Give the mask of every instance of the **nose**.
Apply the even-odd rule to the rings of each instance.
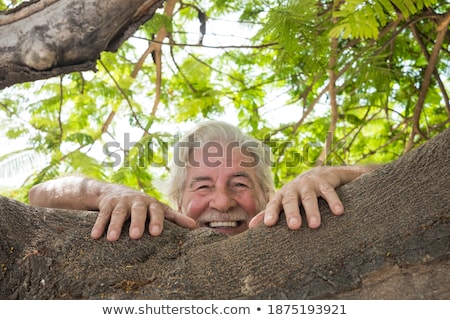
[[[209,206],[214,209],[221,212],[225,212],[232,208],[236,206],[236,202],[231,194],[224,188],[216,188],[214,192],[211,195],[211,197],[209,202]]]

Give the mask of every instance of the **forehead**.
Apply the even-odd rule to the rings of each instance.
[[[199,174],[199,172],[213,172],[218,170],[231,173],[238,171],[250,173],[254,172],[256,162],[255,156],[250,152],[248,152],[244,149],[236,142],[225,143],[216,141],[211,141],[197,147],[192,150],[188,160],[187,167],[188,176],[194,173]]]

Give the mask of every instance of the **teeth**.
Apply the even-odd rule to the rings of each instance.
[[[234,221],[230,221],[226,222],[211,222],[209,223],[209,227],[213,228],[228,227],[236,227],[238,226],[238,222]]]

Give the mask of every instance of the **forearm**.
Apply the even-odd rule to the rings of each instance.
[[[83,210],[98,210],[99,199],[101,195],[106,189],[108,185],[105,183],[95,180],[83,177],[70,176],[72,177],[65,177],[45,182],[37,185],[32,188],[29,193],[29,198],[30,204],[35,206],[57,208]]]

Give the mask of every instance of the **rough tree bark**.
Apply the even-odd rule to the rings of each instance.
[[[85,0],[42,0],[31,2],[14,10],[0,14],[0,89],[19,83],[48,78],[76,71],[95,70],[96,62],[102,51],[114,51],[140,27],[145,22],[150,19],[158,8],[162,6],[164,0],[137,0],[129,1],[113,0],[107,1]]]
[[[147,235],[137,241],[128,239],[125,230],[122,239],[112,244],[103,238],[95,241],[88,238],[96,214],[91,212],[57,210],[31,207],[8,198],[0,198],[0,298],[17,299],[248,299],[252,298],[267,299],[450,299],[450,165],[450,128],[445,132],[397,160],[338,189],[347,211],[342,217],[333,217],[323,200],[320,205],[323,216],[323,226],[317,230],[303,228],[298,231],[289,231],[282,220],[277,226],[269,228],[262,226],[235,236],[229,237],[201,229],[190,232],[166,221],[163,235],[155,239]]]

